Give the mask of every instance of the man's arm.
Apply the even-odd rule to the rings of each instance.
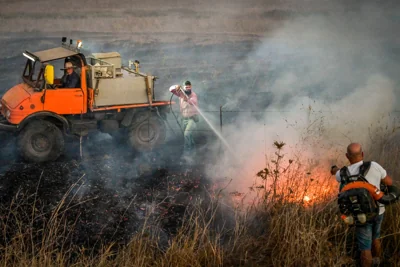
[[[183,97],[182,94],[182,92],[180,90],[180,85],[174,85],[170,87],[169,90],[170,92],[179,97]]]
[[[336,165],[335,165],[331,167],[331,171],[330,171],[332,175],[335,175],[339,169]]]
[[[388,186],[391,186],[393,183],[391,176],[388,175],[386,170],[380,165],[376,162],[373,162],[374,165],[376,169],[377,169],[381,176],[381,182]]]
[[[197,106],[198,104],[197,95],[193,95],[192,93],[192,96],[187,99],[185,97],[185,101],[192,105],[193,105]]]
[[[339,173],[340,169],[340,168],[335,165],[333,165],[332,167],[331,165],[331,169],[330,171],[331,175],[335,175],[335,177],[336,181],[340,183],[341,182],[340,171]]]
[[[66,79],[67,77],[66,76],[68,75],[64,74],[61,79],[60,81],[60,85],[59,88],[65,88],[66,84]]]
[[[388,186],[392,186],[393,182],[392,178],[388,175],[386,175],[382,180],[383,183]]]

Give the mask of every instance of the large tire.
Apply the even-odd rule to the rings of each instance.
[[[143,113],[135,119],[129,130],[129,134],[128,141],[132,148],[140,152],[150,151],[158,147],[164,143],[166,136],[166,126],[163,120],[155,114],[148,115],[147,113]]]
[[[22,130],[18,136],[17,140],[17,144],[20,155],[28,162],[39,162],[54,161],[60,156],[64,149],[64,139],[63,135],[61,131],[57,126],[50,122],[42,120],[36,120],[31,122]]]

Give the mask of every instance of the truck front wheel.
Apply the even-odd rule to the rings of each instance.
[[[142,120],[131,125],[129,132],[129,142],[132,147],[136,150],[141,152],[148,151],[159,146],[164,143],[166,136],[166,127],[164,121],[156,115],[152,115],[147,117],[146,119]]]
[[[60,156],[63,151],[64,147],[64,140],[63,135],[61,131],[57,126],[50,122],[43,120],[36,120],[29,123],[20,133],[17,139],[17,144],[20,155],[28,162],[39,162],[54,161]]]

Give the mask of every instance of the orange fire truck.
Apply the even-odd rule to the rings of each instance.
[[[157,77],[139,72],[139,61],[129,61],[128,66],[123,66],[119,52],[99,53],[93,53],[89,56],[85,56],[81,53],[82,43],[79,39],[74,43],[71,39],[67,44],[67,38],[63,36],[61,46],[46,50],[34,52],[25,51],[23,54],[27,59],[22,76],[22,82],[8,90],[3,96],[0,103],[1,114],[0,123],[0,130],[14,132],[17,136],[17,144],[18,150],[24,159],[30,162],[40,162],[56,160],[64,151],[64,137],[69,136],[85,136],[91,131],[98,130],[115,136],[123,134],[125,141],[138,151],[145,151],[150,150],[160,145],[165,141],[166,133],[165,119],[170,101],[156,101],[154,95],[154,83]],[[62,71],[66,62],[71,62],[75,72],[80,76],[80,85],[76,88],[61,88],[61,81]]]

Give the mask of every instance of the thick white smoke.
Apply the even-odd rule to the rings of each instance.
[[[369,6],[360,11],[346,15],[309,16],[292,19],[271,34],[267,34],[263,41],[247,58],[269,61],[269,69],[264,71],[266,76],[270,70],[277,75],[255,90],[262,92],[271,92],[274,102],[265,110],[257,110],[264,113],[262,120],[256,118],[250,113],[243,112],[235,124],[224,126],[224,134],[239,160],[233,158],[228,152],[209,168],[209,174],[218,177],[228,177],[233,178],[232,188],[236,190],[244,190],[252,184],[255,174],[266,165],[266,156],[273,155],[274,149],[272,145],[275,140],[287,143],[286,152],[286,159],[301,155],[300,161],[305,165],[313,162],[327,167],[338,158],[342,160],[346,146],[351,142],[360,142],[366,147],[370,144],[372,139],[382,127],[389,125],[388,115],[394,108],[396,101],[395,84],[389,76],[384,45],[380,36],[384,26],[390,26],[387,14]],[[259,71],[256,64],[250,71],[254,73]],[[236,106],[236,109],[249,109],[253,108]],[[245,93],[254,94],[253,89]],[[236,66],[236,70],[241,70],[241,66]],[[243,90],[238,94],[243,95]]]

